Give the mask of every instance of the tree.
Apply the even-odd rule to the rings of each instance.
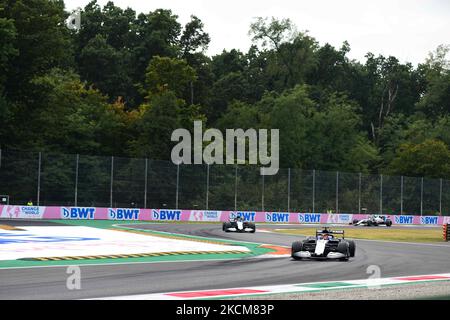
[[[166,91],[172,91],[178,97],[182,97],[185,88],[192,82],[196,80],[195,70],[186,63],[186,61],[174,58],[155,56],[150,62],[146,70],[145,82],[147,91],[150,96],[160,94]]]
[[[179,44],[181,48],[181,56],[184,58],[191,54],[194,54],[198,49],[202,52],[207,49],[210,42],[210,38],[208,33],[203,30],[204,26],[203,22],[197,17],[191,14],[191,20],[186,24],[180,39]]]
[[[217,80],[226,75],[232,72],[243,72],[246,66],[246,60],[244,54],[238,50],[233,49],[229,51],[224,50],[221,54],[216,55],[212,57],[211,68],[215,76],[216,80]]]
[[[172,14],[171,10],[160,9],[146,14],[139,14],[135,23],[136,44],[132,49],[134,72],[134,79],[138,80],[140,83],[144,83],[145,74],[142,73],[142,70],[146,70],[149,62],[153,57],[158,55],[164,57],[177,57],[179,48],[177,47],[179,37],[181,33],[181,26],[177,20],[178,16]]]
[[[124,139],[128,138],[127,131],[127,122],[120,108],[108,104],[106,97],[97,90],[85,87],[76,74],[58,69],[53,69],[50,73],[34,79],[33,83],[39,90],[39,97],[36,107],[33,112],[28,115],[28,122],[26,135],[23,140],[26,141],[26,147],[67,153],[98,154],[109,154],[124,155],[123,146],[127,144]]]
[[[366,55],[367,60],[365,65],[358,68],[358,80],[360,84],[356,86],[351,95],[352,97],[356,94],[357,100],[362,108],[362,113],[364,121],[364,126],[368,132],[371,139],[374,144],[380,147],[380,134],[387,119],[392,115],[398,113],[402,113],[406,115],[412,115],[414,111],[413,105],[418,101],[421,94],[419,76],[410,63],[404,64],[400,64],[396,58],[391,56],[387,58],[381,55],[377,57],[370,53]],[[356,93],[359,89],[359,94]]]
[[[399,175],[407,175],[436,178],[450,178],[450,150],[442,141],[431,139],[429,139],[419,144],[406,143],[401,146],[395,158],[390,164],[388,168],[390,174]]]
[[[17,35],[13,20],[4,18],[0,18],[0,95],[3,94],[3,85],[6,80],[6,76],[9,68],[10,68],[10,59],[18,55],[18,51],[14,45]],[[0,8],[0,14],[2,9]]]
[[[210,101],[208,111],[209,119],[213,121],[217,120],[225,111],[229,103],[233,102],[234,100],[247,101],[245,95],[249,89],[249,85],[246,79],[242,73],[238,72],[233,72],[224,76],[214,83],[212,90],[212,96]]]
[[[317,104],[309,96],[308,86],[297,86],[274,100],[270,97],[267,102],[273,106],[268,118],[271,128],[280,128],[280,142],[281,166],[307,169],[316,168],[327,170],[366,171],[379,160],[377,151],[359,130],[361,119],[355,110],[355,106],[344,97],[337,95],[330,95],[318,112]],[[264,105],[265,98],[260,102]]]
[[[450,112],[450,61],[447,57],[450,47],[441,45],[436,49],[434,53],[430,53],[428,58],[424,64],[419,66],[425,79],[425,86],[423,94],[419,102],[417,102],[416,107],[418,111],[424,113],[425,116],[435,119],[441,116],[448,115]]]
[[[97,35],[89,41],[85,47],[81,51],[79,59],[79,68],[82,79],[92,84],[103,93],[109,96],[111,102],[117,100],[118,97],[122,97],[132,104],[133,86],[132,81],[129,76],[129,72],[127,63],[123,53],[117,50],[107,43],[106,39],[102,35]]]
[[[15,44],[18,54],[13,57],[10,61],[7,76],[8,81],[5,83],[7,96],[17,100],[29,99],[33,100],[33,92],[30,82],[33,78],[44,74],[54,67],[60,67],[64,68],[73,65],[73,52],[70,41],[69,32],[65,24],[65,20],[68,16],[64,9],[64,2],[60,0],[51,1],[45,0],[28,1],[20,0],[18,1],[8,1],[4,2],[4,10],[0,11],[0,18],[4,18],[9,19],[14,22],[14,27],[17,33]]]
[[[303,83],[307,74],[315,67],[316,63],[315,51],[317,48],[317,42],[305,33],[301,33],[297,31],[295,25],[288,19],[278,20],[272,17],[270,22],[265,19],[258,17],[255,22],[251,24],[249,34],[253,35],[252,40],[256,43],[261,43],[263,48],[268,48],[277,54],[272,56],[272,63],[275,65],[274,74],[282,80],[277,89],[280,91]]]
[[[173,91],[164,91],[159,94],[151,96],[150,103],[141,106],[141,115],[133,125],[133,129],[136,133],[135,138],[129,142],[129,148],[130,152],[133,156],[166,160],[170,159],[172,146],[171,142],[171,135],[173,131],[181,126],[179,115],[181,109],[184,105],[184,101],[176,97]]]

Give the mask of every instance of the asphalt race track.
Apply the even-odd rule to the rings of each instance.
[[[235,260],[143,263],[112,265],[101,265],[81,266],[81,290],[67,290],[66,283],[68,276],[66,267],[51,267],[8,269],[0,269],[0,299],[80,299],[178,291],[227,288],[236,287],[301,283],[309,282],[363,279],[371,276],[365,272],[369,266],[374,265],[381,267],[381,277],[444,273],[450,273],[450,245],[446,243],[438,244],[412,244],[357,240],[356,256],[347,262],[333,261],[294,261],[289,257],[267,258],[250,258]],[[287,246],[300,237],[258,231],[253,234],[224,233],[220,224],[168,224],[140,224],[138,228],[145,228],[176,233]],[[280,228],[280,225],[256,225],[264,229]],[[299,226],[284,226],[294,228]]]

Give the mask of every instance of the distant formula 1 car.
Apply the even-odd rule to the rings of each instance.
[[[291,254],[292,258],[299,260],[305,258],[310,259],[314,258],[323,259],[338,259],[342,261],[346,261],[351,257],[355,257],[356,246],[354,241],[348,240],[345,239],[343,230],[330,231],[326,228],[323,230],[316,230],[316,237],[308,237],[306,240],[293,242],[292,245]],[[335,237],[335,235],[341,235],[341,238]]]
[[[256,231],[256,227],[254,223],[245,221],[242,217],[239,216],[235,218],[230,218],[230,221],[226,222],[223,223],[223,231],[228,232],[248,232],[253,233]]]
[[[354,219],[352,224],[355,226],[377,226],[384,225],[388,227],[392,226],[392,220],[391,220],[384,216],[378,215],[373,215],[366,219],[358,220]]]

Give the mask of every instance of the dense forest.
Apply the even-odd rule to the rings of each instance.
[[[65,23],[69,15],[62,0],[0,0],[0,147],[4,149],[27,150],[90,155],[109,155],[169,160],[171,148],[170,137],[173,130],[180,127],[192,129],[192,120],[202,119],[206,128],[280,128],[280,166],[286,168],[315,169],[450,178],[450,64],[446,57],[450,47],[445,45],[430,49],[429,57],[417,66],[401,62],[394,56],[386,57],[368,52],[364,63],[349,59],[350,44],[345,41],[339,49],[328,44],[320,45],[313,35],[299,31],[290,19],[256,18],[250,26],[248,34],[253,44],[246,53],[233,49],[211,57],[206,54],[210,38],[200,17],[192,16],[187,25],[181,25],[175,12],[165,9],[139,14],[130,8],[121,8],[110,2],[102,7],[94,0],[81,10],[81,29],[70,30]]]

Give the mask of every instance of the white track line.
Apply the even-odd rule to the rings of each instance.
[[[378,289],[383,286],[418,283],[424,283],[434,281],[450,281],[450,273],[444,274],[423,275],[409,276],[403,276],[383,278],[375,278],[356,280],[342,280],[318,282],[301,283],[285,285],[262,286],[204,290],[182,291],[176,292],[154,293],[149,294],[129,295],[94,298],[90,300],[183,300],[202,299],[206,298],[213,299],[220,299],[234,297],[239,297],[261,295],[270,295],[284,293],[290,293],[313,292],[329,290],[362,288],[360,289]]]

